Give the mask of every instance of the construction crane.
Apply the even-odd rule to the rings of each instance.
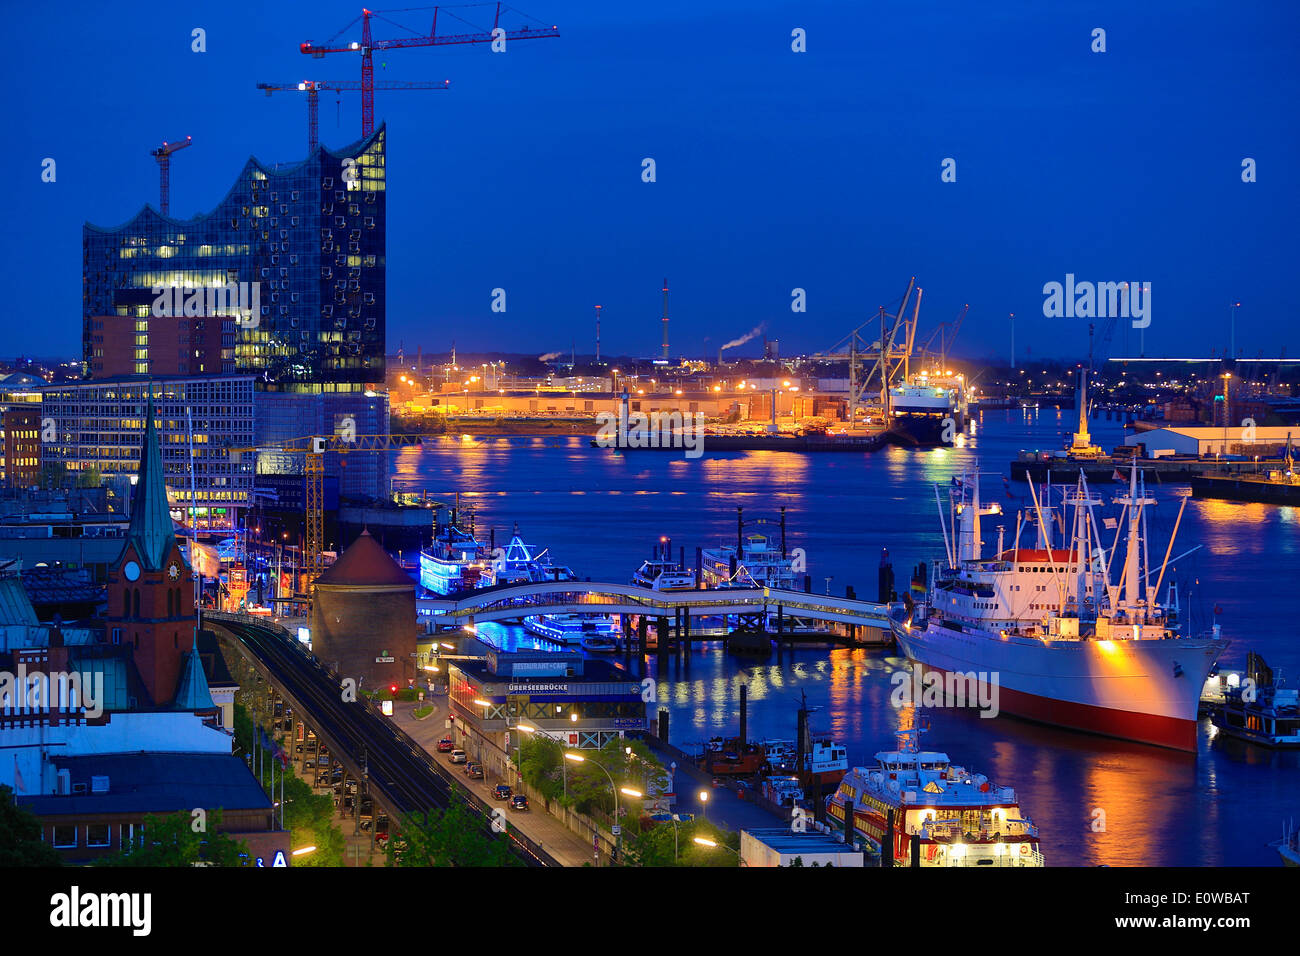
[[[374,95],[373,52],[414,47],[501,42],[510,40],[558,37],[558,26],[531,28],[526,25],[517,30],[505,30],[499,26],[503,5],[497,2],[492,30],[437,36],[437,20],[440,7],[433,7],[432,25],[428,35],[423,35],[367,9],[323,44],[300,43],[300,53],[320,58],[329,53],[361,53],[362,139],[368,138],[374,132]],[[414,35],[387,40],[376,40],[372,38],[371,23],[372,16]],[[356,24],[358,19],[362,21],[362,41],[340,41],[339,38]]]
[[[354,91],[362,88],[360,81],[313,81],[307,80],[297,83],[282,84],[268,83],[258,83],[257,88],[264,91],[268,98],[274,91],[299,91],[308,93],[308,155],[315,153],[319,140],[319,91]],[[375,88],[390,91],[408,90],[417,91],[449,90],[450,80],[440,82],[416,82],[382,81],[375,84]]]
[[[241,463],[245,454],[256,456],[258,452],[270,452],[303,457],[303,473],[305,481],[305,520],[304,524],[303,569],[308,575],[309,586],[323,570],[321,556],[324,549],[324,456],[328,451],[345,455],[350,452],[375,452],[420,445],[425,439],[440,441],[442,436],[432,435],[314,435],[281,440],[258,446],[224,448],[232,465]]]
[[[169,215],[169,178],[170,158],[171,154],[192,144],[192,139],[189,135],[182,141],[170,142],[164,141],[161,146],[151,151],[150,155],[154,157],[159,166],[160,178],[160,211],[163,216]]]

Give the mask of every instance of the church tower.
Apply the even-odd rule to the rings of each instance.
[[[138,475],[133,491],[128,535],[121,554],[107,572],[108,628],[112,640],[133,646],[135,664],[155,708],[170,706],[176,696],[184,661],[193,644],[196,622],[191,571],[181,552],[170,515],[158,437],[155,426],[153,398],[150,386]]]

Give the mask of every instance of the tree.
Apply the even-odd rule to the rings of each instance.
[[[739,851],[739,835],[719,828],[702,818],[676,823],[676,842],[673,822],[656,822],[625,840],[624,858],[627,865],[649,867],[691,866],[706,867],[734,867],[739,865],[739,855],[721,847],[725,845]],[[721,845],[715,848],[694,843],[696,836],[708,839]]]
[[[178,867],[202,865],[221,867],[240,867],[249,865],[247,844],[217,831],[221,821],[221,810],[212,810],[203,825],[196,829],[196,821],[189,811],[181,810],[166,816],[145,816],[143,842],[96,861],[96,866],[123,867]]]
[[[539,792],[548,801],[561,801],[565,791],[564,783],[563,749],[558,740],[539,734],[526,736],[521,745],[520,771],[526,783]]]
[[[482,819],[471,812],[453,789],[451,805],[443,811],[433,810],[423,814],[410,814],[402,819],[400,832],[390,839],[387,850],[387,865],[398,867],[496,867],[523,866],[522,862],[510,851],[506,834],[488,833]]]
[[[62,866],[61,856],[41,838],[41,821],[30,812],[16,805],[13,790],[0,784],[0,868],[50,866]]]
[[[335,822],[333,798],[327,794],[317,794],[308,783],[297,776],[291,766],[274,770],[275,783],[272,788],[271,762],[274,758],[268,753],[263,761],[261,785],[274,802],[280,799],[280,775],[284,774],[285,827],[289,831],[291,847],[316,846],[316,851],[295,859],[294,866],[335,867],[344,865],[345,837],[342,830]],[[234,716],[236,753],[252,753],[254,728],[252,717],[243,705],[236,704]],[[252,766],[253,773],[257,775],[258,767]]]

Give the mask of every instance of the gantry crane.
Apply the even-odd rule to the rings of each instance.
[[[192,139],[189,135],[182,141],[170,142],[164,141],[161,146],[151,151],[150,155],[155,158],[159,166],[160,176],[160,213],[165,216],[169,215],[169,171],[171,154],[192,144]]]
[[[360,53],[362,61],[360,87],[362,95],[362,140],[368,137],[374,132],[374,97],[373,52],[413,47],[487,43],[512,40],[558,37],[558,26],[531,28],[526,25],[516,30],[505,30],[499,26],[503,5],[497,2],[492,29],[460,34],[437,35],[437,20],[440,7],[434,7],[432,25],[428,35],[423,35],[367,9],[323,44],[300,43],[300,53],[319,58],[329,53]],[[415,35],[386,40],[374,40],[371,31],[371,17],[376,17],[402,30],[407,30]],[[341,36],[356,24],[358,19],[362,21],[362,41],[338,41]]]
[[[308,131],[309,155],[314,153],[319,141],[319,100],[318,95],[320,91],[347,91],[358,90],[362,88],[360,81],[312,81],[308,80],[297,83],[280,84],[266,83],[258,83],[257,88],[264,91],[268,97],[275,91],[299,91],[308,93]],[[409,90],[432,91],[449,89],[450,80],[439,82],[416,82],[382,81],[375,84],[376,88],[388,91]]]

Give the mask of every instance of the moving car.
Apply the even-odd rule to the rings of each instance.
[[[451,751],[450,760],[452,764],[462,763],[462,764],[467,762],[467,756],[466,752],[460,749],[455,749]]]

